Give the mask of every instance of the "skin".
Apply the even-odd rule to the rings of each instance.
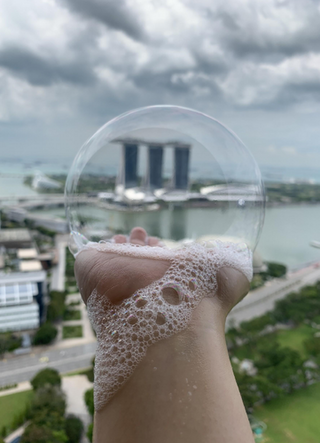
[[[219,270],[217,277],[219,291],[212,297],[203,299],[194,312],[188,329],[150,346],[146,356],[131,377],[102,410],[95,413],[94,424],[94,443],[114,442],[119,443],[249,443],[254,441],[242,400],[233,373],[226,346],[224,333],[227,314],[249,291],[249,282],[242,273],[234,269],[225,267]],[[75,272],[79,288],[85,303],[95,288],[112,303],[116,304],[133,295],[137,289],[144,287],[161,278],[171,264],[167,261],[127,257],[111,253],[100,252],[92,249],[81,252],[77,257],[75,265]],[[158,246],[158,239],[148,236],[142,228],[133,228],[128,242],[132,244]],[[127,241],[125,236],[118,235],[113,238],[119,244]]]

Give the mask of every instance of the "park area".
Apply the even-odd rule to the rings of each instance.
[[[320,439],[320,332],[320,282],[315,285],[303,287],[298,293],[291,293],[284,299],[277,302],[273,310],[260,317],[242,323],[236,327],[227,331],[226,336],[229,352],[237,382],[248,414],[253,417],[256,422],[262,423],[255,442],[268,443],[319,443]],[[267,429],[262,429],[264,423]]]
[[[13,394],[0,396],[0,412],[1,410],[0,419],[0,431],[2,435],[5,435],[8,428],[15,428],[13,421],[14,416],[19,420],[19,416],[24,415],[25,411],[31,400],[33,395],[32,389],[27,391],[20,392]]]
[[[320,439],[320,383],[315,384],[294,392],[289,396],[273,400],[260,407],[256,408],[254,415],[268,426],[264,436],[262,442],[269,443],[319,443]]]

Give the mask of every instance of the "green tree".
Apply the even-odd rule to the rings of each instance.
[[[50,302],[47,311],[47,320],[50,321],[54,322],[62,319],[65,309],[65,299],[66,295],[65,292],[57,291],[51,291],[50,294]]]
[[[86,391],[84,395],[84,398],[88,411],[92,417],[94,414],[94,400],[93,389],[90,389]]]
[[[48,443],[52,442],[52,431],[48,428],[35,425],[37,424],[31,423],[26,428],[21,438],[20,443]]]
[[[7,333],[1,333],[0,336],[0,356],[1,356],[6,352],[11,352],[21,346],[22,339],[16,335],[9,332],[5,332]]]
[[[47,322],[40,326],[40,327],[35,334],[33,340],[33,344],[36,345],[44,345],[49,344],[56,338],[57,334],[57,330],[51,323]]]
[[[38,232],[39,232],[44,235],[48,236],[52,238],[54,238],[56,234],[56,232],[54,231],[41,226],[37,226],[36,228]]]
[[[31,404],[30,413],[30,418],[34,418],[42,413],[46,410],[52,413],[56,412],[59,416],[64,416],[66,407],[66,403],[64,393],[56,386],[52,386],[48,385],[38,389],[35,393],[34,397]]]
[[[304,341],[304,346],[308,355],[314,356],[316,357],[320,356],[320,337],[312,337]]]
[[[280,347],[278,344],[272,343],[270,345],[266,346],[262,349],[260,347],[260,355],[255,361],[255,365],[258,369],[260,375],[264,377],[272,383],[283,389],[287,392],[292,392],[295,386],[301,383],[305,383],[305,377],[302,358],[298,352],[286,347]]]
[[[279,278],[287,274],[287,268],[285,265],[278,263],[272,262],[268,262],[270,263],[267,263],[268,268],[267,272],[270,276],[275,278]]]
[[[67,249],[66,254],[66,276],[69,277],[74,277],[74,265],[75,259],[74,257],[69,250],[70,249]]]
[[[92,443],[93,439],[93,423],[90,423],[88,426],[86,435],[90,442]]]
[[[61,386],[61,378],[58,371],[52,368],[45,368],[37,373],[31,381],[31,384],[34,390],[36,390],[47,385],[56,386]]]
[[[43,426],[53,430],[60,429],[64,429],[65,427],[65,418],[59,411],[51,410],[44,408],[44,409],[40,411],[33,417],[32,422],[38,426],[43,427]]]
[[[311,320],[320,315],[320,292],[317,285],[315,286],[309,286],[305,287],[298,293],[290,293],[285,299],[277,301],[273,314],[275,319],[280,322],[292,322],[295,324],[299,324],[307,319]]]
[[[68,443],[68,438],[64,430],[60,429],[60,430],[51,429],[45,426],[40,426],[32,422],[25,430],[21,438],[20,443]]]
[[[274,325],[276,322],[272,313],[269,312],[263,315],[241,323],[240,328],[244,333],[253,333],[255,334],[261,332],[265,327],[270,325]]]
[[[70,415],[66,418],[65,423],[65,431],[68,438],[68,443],[76,443],[80,442],[83,430],[83,424],[81,420],[77,417],[73,415]]]

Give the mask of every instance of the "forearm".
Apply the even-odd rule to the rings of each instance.
[[[204,299],[194,313],[194,317],[201,317],[201,329],[197,318],[191,322],[190,327],[184,331],[154,344],[149,348],[146,356],[123,387],[102,410],[95,414],[94,437],[95,443],[113,442],[118,443],[164,443],[195,443],[242,443],[253,442],[252,434],[238,389],[234,378],[226,347],[224,335],[224,315],[210,299]]]

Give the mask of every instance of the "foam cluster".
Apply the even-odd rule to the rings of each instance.
[[[214,247],[209,248],[204,245],[196,244],[177,250],[170,250],[165,248],[112,243],[96,244],[90,243],[87,248],[93,247],[103,252],[115,252],[120,255],[166,260],[170,260],[170,266],[162,278],[135,292],[132,297],[126,299],[119,305],[111,304],[107,298],[95,290],[90,296],[87,304],[89,316],[97,335],[98,344],[95,362],[95,379],[94,400],[96,410],[101,410],[130,377],[139,363],[146,354],[149,346],[158,341],[169,337],[187,328],[193,311],[204,297],[213,297],[217,289],[217,273],[218,269],[226,266],[234,268],[242,272],[250,281],[252,277],[252,258],[251,253],[245,245],[238,245],[233,243],[215,242]]]

